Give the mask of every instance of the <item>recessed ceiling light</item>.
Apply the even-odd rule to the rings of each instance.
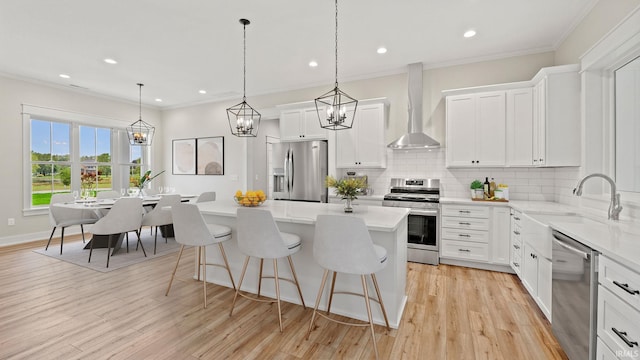
[[[59,77],[66,79],[69,79],[70,77],[69,75],[65,74],[59,74]]]
[[[205,94],[208,92],[205,90],[199,90],[199,93],[201,94]]]
[[[471,29],[467,31],[466,31],[463,36],[466,38],[470,38],[476,35],[476,31],[472,29]]]
[[[381,47],[377,49],[377,53],[380,54],[385,54],[387,52],[387,48],[383,47]]]
[[[317,67],[318,65],[319,64],[315,61],[310,61],[309,64],[310,67]]]
[[[162,102],[163,100],[159,98],[156,98],[155,101],[158,102]]]
[[[117,61],[113,59],[109,58],[105,58],[104,61],[105,63],[112,64],[117,64]]]

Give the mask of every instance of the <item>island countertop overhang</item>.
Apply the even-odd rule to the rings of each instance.
[[[344,206],[340,204],[305,202],[277,200],[269,200],[257,208],[271,211],[275,220],[281,222],[287,222],[305,224],[315,224],[317,215],[323,214],[356,216],[363,219],[370,230],[386,232],[391,232],[396,231],[409,214],[409,209],[404,208],[358,205],[354,207],[354,212],[348,214],[344,212]],[[217,201],[199,203],[197,204],[200,210],[203,215],[216,215],[221,216],[236,217],[237,210],[240,206],[231,200],[215,200]]]

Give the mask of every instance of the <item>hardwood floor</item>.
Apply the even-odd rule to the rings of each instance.
[[[340,326],[320,318],[308,341],[305,337],[312,310],[288,303],[283,306],[284,333],[279,333],[276,306],[239,299],[233,317],[228,317],[234,291],[215,285],[209,285],[207,310],[202,307],[202,285],[192,279],[194,251],[186,249],[169,296],[164,295],[177,254],[172,254],[108,273],[100,273],[31,252],[35,247],[44,246],[44,242],[0,248],[0,359],[323,359],[374,359],[368,328]],[[390,331],[376,325],[376,333],[381,359],[567,359],[551,332],[550,325],[514,275],[443,265],[433,266],[408,263],[408,301],[399,329]]]

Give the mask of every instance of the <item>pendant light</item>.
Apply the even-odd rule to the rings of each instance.
[[[335,88],[315,99],[316,108],[321,128],[336,130],[348,129],[352,127],[356,111],[358,101],[339,89],[338,84],[338,1],[335,0]]]
[[[243,26],[244,38],[243,36],[244,45],[243,52],[244,56],[243,61],[244,65],[243,72],[243,101],[240,103],[227,109],[227,114],[230,128],[233,135],[240,137],[256,137],[257,134],[261,116],[259,112],[252,108],[246,101],[246,26],[250,24],[250,21],[246,19],[240,19],[239,21]]]
[[[127,133],[131,145],[149,146],[152,142],[155,130],[153,126],[143,121],[141,115],[142,111],[141,100],[141,91],[144,84],[138,83],[139,89],[139,119],[128,127],[127,128]]]

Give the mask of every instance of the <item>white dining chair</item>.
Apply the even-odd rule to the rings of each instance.
[[[181,196],[176,194],[174,195],[163,195],[153,209],[149,212],[144,214],[141,226],[148,226],[155,227],[154,248],[154,256],[156,253],[158,227],[170,225],[173,223],[172,218],[172,211],[164,207],[171,207],[181,202]],[[167,229],[165,228],[163,232],[164,233],[165,243],[167,240]]]
[[[96,198],[98,201],[110,199],[115,199],[113,200],[120,198],[120,194],[118,191],[112,190],[109,190],[105,191],[101,191],[96,194]],[[100,217],[103,217],[108,213],[109,209],[97,209],[98,212]]]
[[[313,245],[313,257],[320,266],[325,269],[316,300],[313,313],[307,334],[307,340],[313,329],[317,314],[331,321],[350,326],[366,326],[370,327],[376,359],[379,358],[375,335],[374,324],[372,318],[370,301],[378,302],[382,312],[388,331],[390,329],[388,320],[375,274],[386,266],[387,254],[386,249],[373,243],[367,227],[363,219],[357,217],[341,215],[317,215]],[[329,317],[333,294],[355,295],[364,297],[368,318],[368,323],[348,323]],[[335,291],[336,274],[339,273],[360,275],[363,289],[363,294]],[[331,287],[327,308],[327,315],[317,311],[328,276],[330,271],[333,272]],[[373,299],[369,297],[366,275],[370,275],[374,286],[377,298]]]
[[[127,252],[128,250],[128,232],[134,231],[137,236],[137,243],[142,249],[146,258],[146,252],[141,242],[139,230],[141,226],[143,213],[142,212],[142,198],[121,198],[115,202],[113,206],[107,214],[93,225],[91,229],[92,234],[97,235],[108,235],[108,240],[107,261],[106,266],[108,269],[111,253],[112,241],[124,233],[127,238]],[[90,262],[93,248],[94,240],[90,244],[89,262]]]
[[[216,200],[216,192],[214,191],[210,191],[208,192],[204,192],[200,194],[196,200],[196,203],[207,202]]]
[[[241,275],[232,304],[230,315],[232,315],[238,295],[254,301],[277,303],[280,332],[283,332],[279,281],[284,280],[292,283],[296,286],[299,297],[304,308],[306,308],[291,256],[301,249],[301,238],[297,235],[280,231],[270,211],[252,208],[237,208],[237,238],[239,250],[246,256]],[[257,297],[251,297],[241,292],[241,287],[249,261],[251,257],[260,259],[259,279]],[[276,300],[260,299],[261,283],[263,278],[273,278],[275,282]],[[292,273],[293,279],[279,278],[277,262],[278,258],[287,258]],[[273,259],[274,276],[263,276],[262,272],[264,259]]]
[[[73,204],[75,200],[74,196],[69,193],[56,193],[51,196],[49,207],[49,217],[50,223],[53,227],[52,231],[44,251],[47,251],[55,231],[58,227],[61,228],[60,255],[62,254],[65,228],[74,225],[80,225],[83,242],[85,242],[84,229],[83,225],[95,223],[98,219],[98,215],[91,209],[77,209],[68,207],[56,206],[56,204]]]
[[[225,268],[227,271],[232,285],[235,291],[236,287],[222,243],[231,239],[232,235],[231,228],[222,225],[212,224],[206,224],[196,204],[180,203],[172,206],[171,212],[173,220],[174,231],[176,240],[181,246],[175,266],[171,276],[165,296],[168,296],[173,281],[185,246],[192,246],[197,247],[196,256],[198,260],[198,281],[201,271],[203,276],[204,308],[207,306],[207,291],[206,270],[207,266],[215,266]],[[224,262],[224,264],[210,263],[206,261],[206,247],[217,244]]]

